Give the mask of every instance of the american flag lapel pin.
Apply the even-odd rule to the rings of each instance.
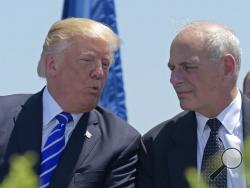
[[[88,130],[85,132],[85,136],[89,139],[93,136],[92,135]]]

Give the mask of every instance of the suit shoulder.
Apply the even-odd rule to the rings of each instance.
[[[94,111],[96,112],[99,117],[99,120],[104,122],[102,123],[104,124],[109,128],[110,128],[115,131],[115,130],[119,132],[124,132],[124,133],[128,132],[133,135],[136,136],[136,135],[140,135],[138,131],[136,129],[126,122],[113,113],[99,106],[97,106]]]
[[[92,121],[91,119],[93,119],[97,120],[98,128],[103,138],[105,137],[108,142],[114,153],[119,154],[124,154],[128,152],[129,153],[132,151],[136,151],[139,149],[140,141],[141,137],[138,131],[130,125],[121,119],[111,112],[101,107],[96,107],[95,109],[90,112],[90,117],[91,117],[90,121]]]
[[[24,104],[31,95],[32,94],[14,94],[12,95],[0,96],[0,105],[1,109],[5,110],[9,108],[13,108]]]
[[[147,140],[149,139],[154,140],[159,137],[159,136],[164,135],[164,137],[170,136],[178,127],[179,122],[186,118],[188,118],[188,116],[192,115],[192,112],[188,111],[183,111],[172,118],[161,123],[157,125],[146,133],[143,137],[143,140]]]

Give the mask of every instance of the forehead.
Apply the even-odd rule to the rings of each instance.
[[[250,89],[250,73],[247,77],[246,82],[246,87],[247,85]]]
[[[191,50],[201,51],[202,48],[203,50],[204,42],[204,35],[203,35],[199,32],[198,32],[191,30],[187,30],[182,32],[176,36],[171,45],[171,50],[174,49],[178,48],[184,50],[190,49]]]
[[[105,41],[101,39],[93,38],[88,38],[79,36],[75,36],[67,40],[68,42],[68,49],[74,52],[81,53],[79,54],[85,53],[94,54],[107,55],[111,55],[112,52],[110,47],[108,43]]]
[[[197,62],[199,58],[202,54],[202,53],[191,45],[189,45],[178,43],[176,43],[171,46],[170,55],[169,63],[172,64],[178,64],[184,62]]]
[[[196,61],[198,57],[205,56],[206,54],[203,47],[203,41],[200,36],[197,35],[193,33],[184,33],[177,36],[172,43],[170,49],[170,63],[176,63],[182,61],[187,61],[189,60]]]

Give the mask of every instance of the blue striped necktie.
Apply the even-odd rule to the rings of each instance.
[[[66,112],[62,112],[55,117],[58,121],[58,123],[49,135],[47,140],[43,148],[42,149],[41,155],[40,174],[40,188],[46,188],[49,186],[51,178],[53,175],[60,159],[62,153],[65,147],[65,128],[66,124],[73,120],[72,116],[70,113]]]

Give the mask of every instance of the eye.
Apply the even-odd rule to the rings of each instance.
[[[80,61],[89,62],[93,60],[90,58],[81,58]]]
[[[95,60],[95,57],[93,55],[87,54],[85,54],[80,57],[80,61],[84,63],[85,62],[91,62]]]
[[[110,65],[110,60],[106,59],[103,59],[102,62],[102,66],[106,69],[108,69]]]
[[[186,70],[184,71],[189,72],[194,70],[198,67],[193,65],[187,64],[183,64],[182,68],[183,66],[183,70]]]

